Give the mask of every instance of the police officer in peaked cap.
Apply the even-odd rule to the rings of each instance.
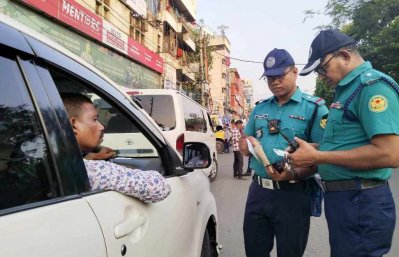
[[[317,73],[319,78],[335,89],[335,99],[331,106],[324,135],[318,151],[303,140],[297,139],[300,147],[293,153],[288,156],[298,168],[316,164],[322,181],[321,185],[325,192],[325,210],[329,231],[329,238],[332,257],[357,257],[364,256],[373,257],[382,256],[389,251],[395,226],[395,206],[388,183],[393,168],[399,166],[399,96],[399,86],[392,78],[383,73],[373,69],[370,62],[364,61],[356,47],[354,39],[337,30],[325,30],[320,32],[312,42],[309,61],[299,75],[306,75],[313,71]]]

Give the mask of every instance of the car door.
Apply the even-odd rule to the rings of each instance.
[[[198,181],[206,179],[200,170],[187,173],[180,168],[179,157],[165,143],[160,132],[141,110],[136,107],[105,79],[99,76],[89,69],[59,53],[45,48],[37,43],[34,39],[28,38],[29,43],[44,61],[41,65],[49,70],[40,70],[39,73],[47,92],[54,94],[54,87],[59,92],[80,92],[90,97],[93,102],[98,102],[99,113],[103,112],[108,114],[100,115],[100,120],[106,127],[114,127],[105,133],[103,145],[109,144],[123,154],[111,161],[133,168],[157,170],[167,178],[172,190],[171,194],[164,200],[158,203],[143,203],[135,198],[111,191],[81,192],[95,214],[104,236],[108,257],[125,255],[130,256],[140,257],[149,256],[182,257],[199,256],[196,252],[196,246],[199,242],[194,240],[202,237],[196,236],[196,211],[200,202],[194,195],[191,189],[198,186]],[[49,99],[54,107],[60,105],[61,101],[60,96],[54,96]],[[66,116],[65,111],[57,110],[58,120],[65,120]],[[76,139],[65,142],[72,148],[76,148]],[[113,124],[112,118],[118,116],[117,123]],[[127,126],[132,128],[126,132]],[[63,126],[69,126],[64,124],[59,123]]]
[[[0,91],[0,242],[0,255],[5,257],[22,256],[41,257],[52,256],[73,257],[82,256],[105,257],[106,251],[101,229],[93,212],[86,200],[80,196],[72,170],[79,171],[78,167],[74,167],[62,143],[61,133],[50,125],[55,121],[53,110],[46,100],[41,83],[31,61],[32,53],[21,34],[0,22]],[[18,55],[13,47],[14,43],[18,45]],[[21,54],[23,50],[27,51]]]

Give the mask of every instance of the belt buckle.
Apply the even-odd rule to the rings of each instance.
[[[264,188],[271,189],[269,190],[274,190],[273,180],[264,178],[259,179],[261,180],[261,186]]]

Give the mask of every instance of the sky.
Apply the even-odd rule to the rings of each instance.
[[[328,0],[249,0],[245,1],[233,0],[197,0],[197,22],[203,19],[204,25],[208,27],[213,31],[219,33],[217,27],[222,24],[229,27],[225,33],[231,44],[231,57],[253,61],[257,61],[262,63],[250,63],[231,60],[231,67],[237,68],[241,78],[252,81],[254,86],[254,97],[255,101],[267,98],[272,95],[267,86],[267,83],[263,80],[259,80],[263,72],[263,65],[263,61],[268,52],[275,48],[281,48],[285,49],[290,53],[297,64],[306,64],[311,43],[318,31],[316,27],[322,25],[327,25],[331,21],[330,17],[323,15],[318,15],[303,22],[305,17],[304,10],[310,9],[323,11]],[[316,82],[316,76],[312,74],[305,77],[298,76],[297,84],[303,91],[313,94]],[[303,66],[297,65],[300,71]]]

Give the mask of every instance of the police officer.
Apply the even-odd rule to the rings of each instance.
[[[335,88],[335,98],[331,108],[324,136],[319,151],[315,149],[310,145],[298,139],[299,149],[289,156],[296,166],[318,165],[318,170],[323,181],[322,185],[325,190],[325,210],[329,231],[329,237],[332,257],[355,257],[366,256],[370,257],[381,256],[388,252],[390,248],[395,225],[395,206],[387,181],[391,175],[391,167],[399,167],[399,111],[399,88],[396,82],[388,76],[372,68],[370,62],[364,61],[357,49],[353,39],[337,30],[326,30],[320,32],[312,42],[308,63],[299,75],[306,75],[314,70],[320,79],[326,82],[330,87]]]
[[[255,172],[249,191],[245,209],[244,226],[245,252],[248,257],[259,257],[270,256],[275,236],[277,244],[277,252],[279,257],[299,257],[303,255],[307,243],[310,221],[310,198],[307,175],[303,171],[299,177],[297,171],[287,172],[276,167],[271,169],[252,156],[251,161],[251,167]],[[319,142],[324,131],[323,119],[327,118],[328,110],[324,104],[324,100],[304,93],[297,87],[296,82],[298,71],[290,54],[285,49],[273,49],[266,57],[264,61],[264,71],[263,76],[267,82],[269,88],[274,96],[258,103],[250,115],[244,134],[252,140],[256,138],[261,145],[269,161],[276,164],[283,158],[275,153],[274,149],[283,150],[289,146],[288,142],[280,133],[292,139],[296,136],[310,142]],[[240,141],[243,154],[248,155],[244,140]]]

